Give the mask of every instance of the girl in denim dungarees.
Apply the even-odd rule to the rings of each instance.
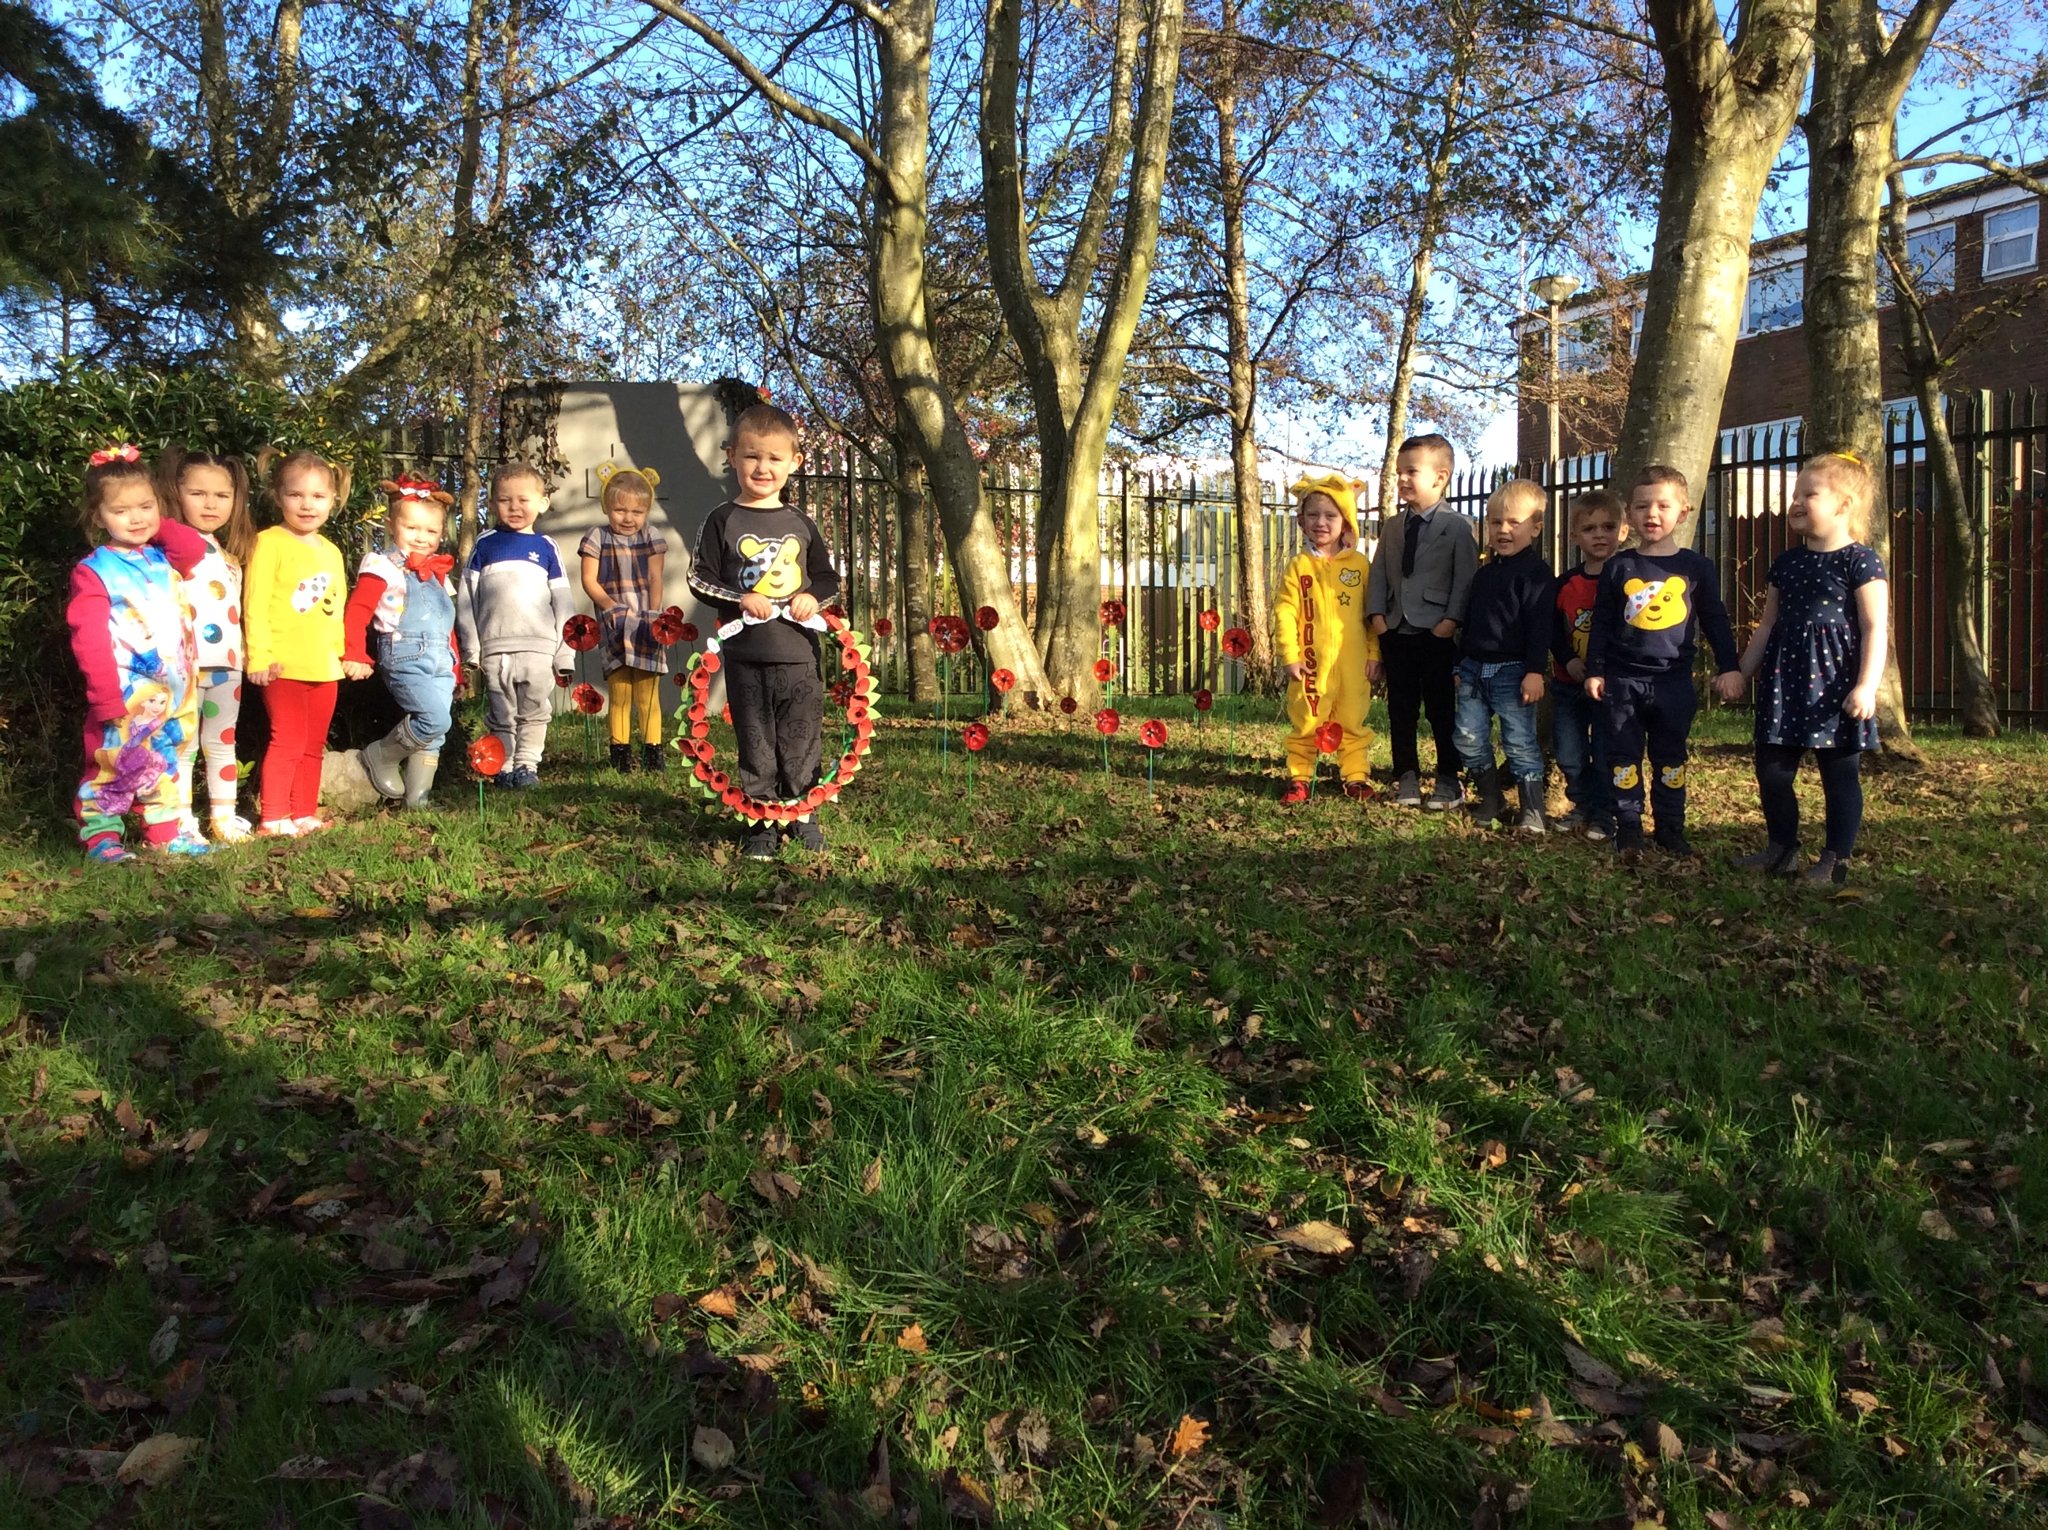
[[[453,558],[439,551],[450,495],[430,481],[406,477],[381,485],[387,496],[387,549],[364,556],[345,616],[347,647],[343,668],[349,679],[361,679],[380,668],[391,695],[406,715],[392,731],[360,752],[365,771],[378,793],[416,808],[423,804],[434,780],[442,743],[448,731],[455,683],[454,600],[448,580]],[[377,656],[372,660],[366,640],[374,629]]]

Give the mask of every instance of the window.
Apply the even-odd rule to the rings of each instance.
[[[1918,291],[1923,295],[1953,290],[1955,280],[1955,224],[1947,223],[1908,232],[1906,244],[1907,262]],[[1896,293],[1890,263],[1881,252],[1878,269],[1879,302],[1886,305],[1896,302]]]
[[[1560,331],[1560,371],[1569,374],[1601,373],[1611,370],[1613,355],[1613,319],[1611,315],[1602,314],[1562,324]]]
[[[1988,278],[2032,269],[2036,265],[2040,210],[2039,201],[1986,213],[1983,226],[1984,244],[1983,275]]]
[[[1743,332],[1748,335],[1796,327],[1803,322],[1803,264],[1792,264],[1752,275],[1749,285]]]

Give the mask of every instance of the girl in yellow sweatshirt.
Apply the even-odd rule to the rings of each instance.
[[[1291,728],[1285,742],[1289,779],[1280,800],[1289,805],[1307,801],[1319,752],[1336,752],[1346,795],[1364,802],[1374,795],[1368,781],[1368,755],[1374,735],[1366,725],[1371,680],[1378,670],[1378,642],[1364,614],[1370,561],[1358,548],[1355,495],[1348,481],[1335,474],[1298,481],[1289,491],[1298,498],[1297,519],[1308,548],[1288,564],[1275,603],[1275,649],[1288,682],[1287,707]]]
[[[344,650],[343,609],[347,594],[344,564],[338,548],[320,533],[329,516],[348,497],[348,473],[311,451],[298,451],[285,458],[275,470],[271,491],[282,523],[258,534],[251,556],[244,591],[248,681],[262,687],[272,730],[261,768],[262,821],[258,833],[270,836],[304,835],[329,826],[318,814],[318,798],[326,739],[335,706]]]

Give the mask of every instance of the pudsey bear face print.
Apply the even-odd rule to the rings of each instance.
[[[292,609],[297,613],[305,614],[318,608],[324,616],[333,614],[333,604],[330,587],[332,582],[329,574],[321,572],[299,581],[294,590],[291,600]]]
[[[1688,617],[1689,609],[1685,596],[1689,584],[1683,576],[1673,575],[1657,581],[1627,580],[1623,585],[1625,598],[1624,619],[1629,626],[1644,630],[1661,630],[1682,626]]]
[[[772,600],[784,600],[797,593],[803,587],[802,548],[800,539],[794,535],[767,539],[744,534],[738,541],[738,550],[747,561],[741,572],[739,583],[742,589]]]

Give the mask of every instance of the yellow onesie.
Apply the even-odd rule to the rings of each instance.
[[[1310,781],[1316,769],[1318,729],[1334,720],[1343,731],[1337,757],[1344,782],[1367,781],[1369,750],[1375,734],[1365,725],[1371,695],[1366,666],[1379,658],[1379,644],[1364,614],[1370,559],[1354,547],[1320,557],[1307,550],[1288,563],[1275,603],[1275,650],[1280,664],[1303,664],[1303,676],[1289,683],[1286,701],[1291,728],[1284,744],[1291,778]],[[1319,492],[1335,501],[1355,536],[1355,512],[1349,485],[1335,476],[1325,481],[1305,480],[1292,488],[1297,497]]]

